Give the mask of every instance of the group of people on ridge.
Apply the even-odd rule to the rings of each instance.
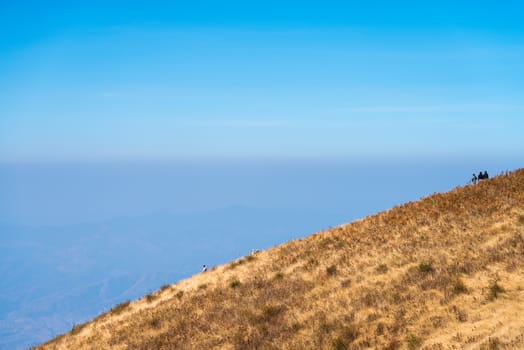
[[[489,175],[488,175],[487,171],[484,171],[484,173],[480,172],[479,172],[478,176],[474,174],[473,174],[471,182],[474,184],[475,184],[485,179],[489,179]]]

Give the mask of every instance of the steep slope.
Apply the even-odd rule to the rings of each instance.
[[[76,326],[69,332],[36,349],[379,349],[524,349],[524,169],[474,185],[457,188],[445,194],[435,194],[413,203],[408,203],[353,223],[331,229],[237,260],[162,289],[130,304],[124,303],[87,324]]]

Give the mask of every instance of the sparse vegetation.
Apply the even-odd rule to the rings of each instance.
[[[248,262],[252,262],[256,260],[256,256],[253,254],[251,254],[247,256],[236,260],[230,263],[229,264],[229,269],[235,269],[235,268]]]
[[[481,350],[498,350],[500,347],[500,342],[498,338],[492,338],[490,337],[487,342],[480,347]]]
[[[421,262],[418,267],[419,271],[424,274],[430,273],[434,272],[433,263],[430,261],[426,261],[428,262]]]
[[[399,349],[400,345],[400,341],[397,340],[399,339],[393,338],[386,343],[385,350],[394,350]]]
[[[411,334],[407,336],[406,341],[409,349],[412,350],[418,349],[422,344],[422,340],[421,338]]]
[[[494,178],[475,186],[459,187],[445,194],[435,194],[416,202],[401,205],[363,220],[324,231],[254,255],[250,255],[173,285],[160,288],[166,293],[153,292],[131,304],[127,301],[114,307],[109,313],[95,318],[93,327],[76,326],[69,332],[42,346],[46,350],[105,348],[130,349],[377,349],[421,349],[437,335],[440,341],[431,348],[524,349],[524,341],[514,330],[524,325],[524,316],[507,305],[521,303],[521,294],[514,293],[524,282],[524,240],[522,236],[524,205],[524,169],[505,176]],[[475,332],[471,331],[466,322],[476,322]]]
[[[352,343],[358,338],[359,334],[358,330],[354,325],[344,326],[343,328],[338,336],[335,337],[332,342],[332,348],[335,349],[348,349],[351,343]]]
[[[241,284],[239,280],[237,279],[234,280],[230,282],[230,287],[234,289],[235,288],[237,288]]]
[[[467,293],[468,291],[467,287],[466,286],[463,281],[459,278],[458,278],[454,280],[452,286],[452,293],[456,295],[458,294]]]
[[[380,274],[384,274],[387,273],[388,269],[388,266],[385,264],[381,264],[376,267],[376,272]]]
[[[157,329],[161,328],[162,322],[159,317],[155,317],[151,319],[149,323],[151,328],[156,329]]]
[[[130,303],[130,301],[128,300],[117,305],[110,310],[110,313],[113,314],[117,315],[121,313],[129,307]]]
[[[499,284],[497,279],[493,280],[488,287],[488,294],[487,299],[491,301],[497,299],[500,294],[505,292],[505,289]]]
[[[84,323],[80,324],[75,324],[72,328],[70,332],[71,335],[75,335],[79,333],[84,329],[87,324],[88,323]]]
[[[150,293],[146,295],[146,299],[148,303],[150,303],[154,301],[154,300],[158,298],[158,296],[152,293]]]
[[[455,305],[452,305],[450,308],[450,312],[454,314],[456,320],[460,322],[465,322],[468,320],[468,316],[466,311],[462,309]]]
[[[279,271],[275,273],[273,279],[276,280],[282,280],[284,278],[284,274],[281,272]]]
[[[327,266],[326,271],[327,275],[331,276],[336,275],[337,271],[337,270],[336,266],[332,265],[328,267]]]
[[[284,311],[284,307],[280,305],[273,305],[267,304],[262,307],[260,320],[263,321],[269,321],[273,319]]]
[[[347,345],[344,341],[344,340],[339,337],[336,337],[332,342],[332,349],[335,350],[343,350],[347,349]]]
[[[234,269],[238,266],[243,264],[244,262],[243,258],[238,260],[234,261],[229,264],[229,268],[232,269]]]

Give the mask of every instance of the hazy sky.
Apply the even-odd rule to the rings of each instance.
[[[524,4],[520,1],[172,1],[46,1],[0,0],[0,161],[251,157],[285,157],[456,156],[489,155],[522,156],[524,152]]]

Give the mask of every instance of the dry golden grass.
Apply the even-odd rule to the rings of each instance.
[[[524,349],[524,169],[471,186],[460,187],[443,194],[435,194],[414,203],[408,203],[370,217],[273,248],[194,276],[99,317],[37,348],[44,349],[341,349]]]

